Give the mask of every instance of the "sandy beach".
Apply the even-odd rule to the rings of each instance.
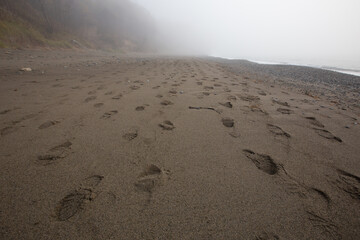
[[[0,239],[276,239],[360,239],[360,77],[304,67],[280,66],[266,66],[244,61],[233,61],[204,57],[176,57],[117,54],[95,51],[0,50]],[[20,71],[29,67],[32,71]]]

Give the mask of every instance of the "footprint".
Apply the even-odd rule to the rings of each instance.
[[[264,96],[268,95],[263,91],[258,91],[258,94]]]
[[[294,111],[289,109],[282,108],[278,108],[277,111],[283,114],[290,114],[294,113]]]
[[[151,164],[139,175],[139,179],[138,180],[135,184],[135,186],[139,189],[143,191],[150,192],[152,192],[154,188],[156,185],[156,180],[162,172],[162,171],[160,168],[153,164]]]
[[[159,124],[160,127],[164,130],[173,130],[175,128],[174,124],[170,121],[169,120],[165,120],[164,122]]]
[[[139,106],[134,109],[137,111],[141,111],[145,110],[145,107],[143,106]]]
[[[157,166],[153,164],[152,164],[148,166],[147,166],[145,170],[138,176],[137,180],[134,184],[135,187],[138,191],[148,193],[148,197],[147,201],[145,205],[148,205],[151,201],[152,195],[155,190],[159,187],[164,184],[164,183],[168,178],[168,176],[169,172],[161,169]]]
[[[134,85],[129,87],[131,88],[129,89],[136,90],[137,90],[141,87]]]
[[[49,165],[56,162],[56,160],[63,158],[62,156],[51,154],[47,154],[45,155],[39,155],[38,158],[38,162],[42,165],[47,166],[45,165]]]
[[[224,87],[223,90],[225,92],[229,92],[227,93],[232,92],[228,87]]]
[[[11,111],[12,110],[7,109],[6,110],[0,111],[0,115],[3,115]]]
[[[112,98],[112,99],[117,100],[121,99],[122,98],[122,94],[119,94],[113,97]]]
[[[126,133],[122,136],[123,138],[124,139],[128,141],[132,141],[134,139],[138,136],[138,132],[137,130],[133,130],[131,131],[127,133]]]
[[[88,97],[83,101],[88,102],[89,102],[94,100],[98,97],[94,96],[89,96],[91,97]]]
[[[277,165],[271,157],[267,155],[261,154],[256,153],[250,150],[245,149],[243,151],[246,157],[250,159],[255,165],[257,168],[270,175],[273,175],[277,173],[278,171],[278,167]]]
[[[164,96],[160,94],[159,94],[155,96],[158,98],[162,98]]]
[[[105,104],[103,103],[97,103],[93,105],[95,106],[94,107],[98,108],[103,106]]]
[[[177,94],[177,91],[175,90],[170,90],[169,93],[173,94]]]
[[[319,228],[322,232],[324,239],[342,239],[342,237],[340,233],[338,231],[338,227],[333,223],[329,220],[324,217],[323,217],[311,210],[306,211],[306,212],[308,216],[308,220],[312,223],[314,227]]]
[[[324,128],[324,125],[320,122],[318,120],[317,121],[315,117],[306,117],[306,119],[310,120],[310,123],[315,126],[322,128]]]
[[[79,189],[71,192],[64,197],[57,205],[55,210],[56,218],[60,221],[64,221],[69,219],[78,213],[83,210],[87,202],[90,202],[94,200],[96,196],[94,192],[94,188],[101,182],[104,177],[99,175],[94,175],[84,180]]]
[[[96,94],[97,91],[95,90],[91,90],[93,91],[88,92],[88,95],[91,95]]]
[[[204,86],[204,89],[207,90],[213,90],[215,88],[211,86]]]
[[[46,121],[46,122],[40,125],[39,128],[40,129],[45,129],[52,126],[58,124],[56,123],[60,123],[57,121]]]
[[[167,100],[163,100],[161,103],[161,105],[167,106],[168,105],[173,105],[173,103],[171,101]]]
[[[91,201],[92,199],[92,192],[91,190],[83,189],[79,189],[81,190],[76,190],[70,193],[63,198],[58,204],[55,211],[56,212],[56,216],[59,221],[64,221],[69,219],[82,210],[85,203],[85,201]]]
[[[38,163],[45,166],[56,163],[58,159],[62,159],[66,157],[70,154],[70,151],[72,144],[70,141],[67,141],[63,143],[50,149],[47,153],[43,155],[39,155],[37,158],[37,163]]]
[[[268,113],[264,110],[257,104],[252,104],[254,105],[250,105],[249,107],[252,112],[259,113],[264,115],[268,115]]]
[[[222,122],[224,126],[230,128],[234,126],[234,120],[230,118],[222,118]]]
[[[278,176],[277,181],[281,181],[279,183],[284,184],[285,190],[288,194],[295,194],[299,196],[302,200],[306,200],[306,205],[311,208],[315,206],[317,210],[321,209],[327,212],[332,203],[331,199],[329,195],[325,192],[316,187],[306,185],[303,180],[299,180],[288,173],[282,164],[276,164],[278,170],[277,175]]]
[[[255,101],[257,101],[261,99],[257,96],[249,95],[238,95],[241,100],[250,102]]]
[[[89,189],[94,188],[98,185],[99,185],[102,180],[105,177],[98,175],[94,175],[92,176],[91,176],[85,179],[81,184],[81,188],[85,189]]]
[[[322,137],[326,138],[327,139],[334,140],[339,142],[343,142],[342,141],[339,137],[334,136],[333,134],[328,131],[324,129],[318,129],[314,128],[315,132]]]
[[[275,98],[276,99],[272,99],[272,102],[277,104],[280,105],[287,107],[291,107],[290,106],[287,102],[283,102]]]
[[[218,103],[221,105],[225,107],[232,108],[233,106],[231,102],[225,102],[223,103]]]
[[[103,119],[107,119],[118,113],[118,111],[117,110],[114,110],[104,113],[102,117],[100,118]]]
[[[2,129],[1,130],[0,132],[1,136],[4,136],[12,133],[16,131],[18,129],[15,127],[6,127]]]
[[[340,189],[349,194],[351,197],[355,199],[360,200],[360,177],[358,177],[347,172],[339,169],[337,169],[338,177],[338,178],[335,183],[339,189]]]
[[[234,138],[240,138],[241,136],[240,132],[236,131],[235,132],[235,128],[234,131],[230,132],[229,135]]]
[[[69,149],[72,145],[73,144],[69,141],[67,141],[63,143],[50,149],[51,152],[59,151],[63,152],[64,150]]]
[[[104,94],[105,95],[112,95],[114,93],[111,91],[109,91]]]
[[[312,198],[315,202],[315,198],[316,199],[320,197],[323,201],[324,202],[326,203],[326,206],[329,206],[331,202],[331,199],[328,194],[321,190],[317,188],[311,187],[306,189],[310,196],[311,194],[312,196]],[[317,197],[314,197],[315,196]]]
[[[227,100],[232,101],[236,101],[237,100],[236,96],[233,96],[231,95],[227,97]]]
[[[262,232],[259,236],[258,234],[255,239],[258,240],[278,240],[280,239],[279,236],[273,233]]]
[[[279,136],[284,136],[288,138],[290,138],[290,134],[287,133],[279,127],[275,125],[269,124],[267,124],[267,126],[271,133],[272,132],[274,135]]]
[[[218,110],[214,108],[210,107],[199,107],[189,106],[189,109],[198,110],[211,110],[217,112],[219,114],[223,113],[222,112],[221,110]]]

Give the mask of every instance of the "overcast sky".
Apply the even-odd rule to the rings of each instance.
[[[203,54],[233,58],[240,58],[269,61],[286,61],[297,60],[328,63],[335,61],[357,63],[360,67],[360,0],[132,0],[147,9],[157,22],[158,38],[161,44],[159,50],[166,50],[172,53]]]

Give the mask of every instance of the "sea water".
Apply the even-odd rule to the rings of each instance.
[[[251,60],[251,59],[247,61],[249,61],[261,64],[272,65],[286,65],[305,66],[310,67],[323,69],[333,71],[351,75],[360,76],[360,67],[358,68],[353,67],[352,69],[350,65],[349,68],[345,67],[343,64],[331,65],[330,66],[326,65],[309,64],[294,62],[277,62],[265,61]]]

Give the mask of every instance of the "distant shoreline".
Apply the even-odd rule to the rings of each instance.
[[[326,70],[332,71],[340,73],[352,75],[356,76],[360,76],[360,69],[345,68],[341,67],[329,66],[322,66],[314,64],[308,64],[294,63],[286,62],[268,61],[264,61],[248,59],[242,59],[253,63],[255,63],[265,65],[281,65],[298,66],[309,67]],[[240,59],[234,58],[218,57],[221,58],[229,60],[242,60]]]
[[[246,60],[230,60],[222,58],[218,58],[214,60],[220,63],[220,64],[236,74],[246,74],[249,79],[262,79],[265,81],[272,83],[281,83],[289,87],[297,89],[305,94],[310,94],[316,96],[326,96],[329,101],[349,103],[349,105],[358,108],[360,83],[360,77],[352,74],[347,74],[332,70],[317,67],[285,64],[260,64]]]

